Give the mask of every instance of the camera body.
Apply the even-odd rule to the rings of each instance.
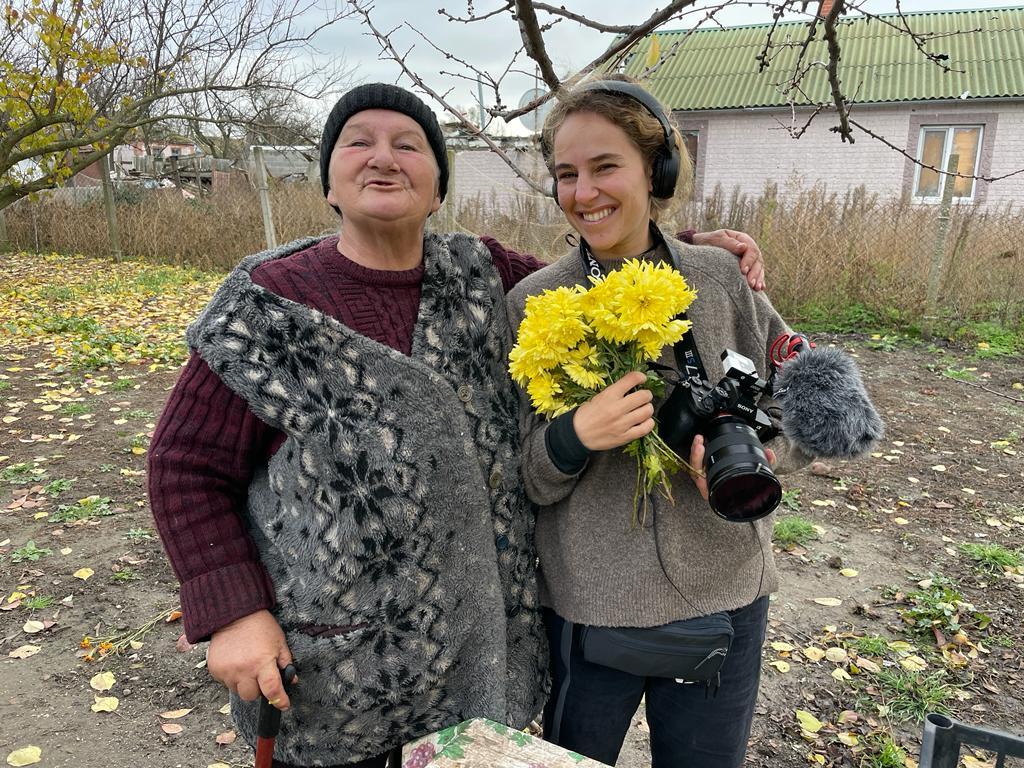
[[[710,505],[718,515],[728,520],[743,522],[754,520],[771,513],[781,500],[781,486],[770,467],[762,443],[779,434],[768,415],[757,406],[757,400],[771,388],[771,383],[760,378],[751,360],[727,348],[721,355],[725,376],[716,384],[696,376],[679,383],[658,411],[659,434],[666,443],[685,458],[696,435],[701,433],[705,439],[705,457],[703,469],[707,475]]]

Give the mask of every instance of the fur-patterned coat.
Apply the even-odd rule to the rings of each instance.
[[[310,239],[246,258],[230,275],[188,333],[188,342],[259,418],[288,435],[267,466],[258,467],[249,489],[247,525],[276,588],[277,614],[299,668],[300,683],[291,692],[293,706],[283,717],[275,757],[297,765],[338,764],[364,759],[466,718],[480,715],[521,728],[541,709],[547,659],[535,588],[534,516],[520,482],[518,399],[506,369],[511,337],[500,277],[481,241],[462,235],[426,235],[421,303],[410,357],[363,336],[324,314],[276,295],[253,283],[250,273],[261,264],[310,246]],[[231,706],[239,731],[254,742],[257,707],[234,698]]]

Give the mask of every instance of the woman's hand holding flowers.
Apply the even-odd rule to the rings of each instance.
[[[620,447],[649,434],[655,428],[653,400],[653,393],[646,389],[634,389],[647,381],[645,373],[634,371],[626,374],[580,406],[573,417],[573,426],[581,443],[591,451],[607,450]]]

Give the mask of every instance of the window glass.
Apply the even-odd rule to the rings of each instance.
[[[976,163],[981,132],[980,127],[954,128],[953,141],[951,151],[959,156],[957,172],[965,176],[972,176],[976,174]],[[954,196],[958,197],[969,198],[973,197],[974,179],[959,177],[955,180],[954,191]]]
[[[915,196],[920,197],[938,197],[940,193],[940,175],[933,168],[941,168],[943,163],[943,156],[946,134],[946,129],[924,129],[920,160],[923,165],[931,166],[931,168],[919,167],[919,174],[918,187]]]
[[[685,149],[691,161],[694,177],[696,177],[697,167],[697,157],[699,141],[699,131],[683,131],[681,133]]]

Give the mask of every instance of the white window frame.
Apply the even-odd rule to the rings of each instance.
[[[940,204],[944,187],[943,179],[951,152],[954,134],[957,129],[979,129],[979,134],[974,165],[973,175],[978,177],[980,165],[982,148],[985,136],[985,125],[980,123],[971,123],[957,124],[950,123],[946,124],[927,124],[921,126],[918,141],[917,160],[913,177],[912,198],[914,203],[929,204]],[[942,170],[940,177],[939,192],[937,196],[921,196],[917,194],[919,188],[920,174],[923,169],[921,164],[924,152],[926,132],[940,130],[945,130],[946,134],[943,146],[941,161],[939,166]],[[953,202],[974,202],[978,187],[978,178],[971,179],[971,192],[969,196],[953,196]]]

